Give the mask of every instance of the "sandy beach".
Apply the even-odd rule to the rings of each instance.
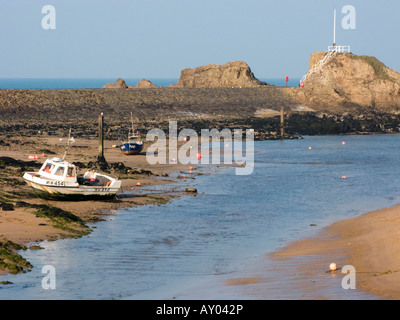
[[[265,256],[272,265],[262,271],[258,270],[247,277],[227,280],[225,284],[229,286],[241,286],[248,292],[258,299],[269,297],[271,293],[264,290],[262,283],[276,283],[277,287],[287,286],[287,290],[297,290],[306,299],[330,300],[329,294],[321,294],[321,292],[329,292],[329,286],[341,287],[341,282],[347,273],[341,273],[343,266],[350,265],[355,268],[355,279],[356,289],[369,293],[378,299],[399,300],[400,296],[400,205],[375,211],[357,217],[336,222],[325,228],[316,236],[289,243],[281,249]],[[329,267],[332,262],[337,263],[337,270],[331,272]],[[349,299],[345,289],[339,289],[343,291],[343,299]],[[271,279],[271,275],[281,275],[280,279]],[[276,298],[285,299],[285,295]]]
[[[385,299],[400,299],[400,257],[399,253],[400,229],[400,205],[376,211],[357,217],[337,222],[323,230],[320,236],[291,243],[281,250],[271,255],[274,259],[292,258],[305,255],[318,255],[321,263],[325,265],[328,271],[330,262],[336,262],[339,268],[344,265],[351,265],[355,267],[357,288],[371,293]],[[340,261],[332,261],[332,257],[339,257]],[[309,268],[314,268],[310,264]]]

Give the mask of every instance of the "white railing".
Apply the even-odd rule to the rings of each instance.
[[[328,46],[328,51],[331,52],[335,51],[341,53],[350,53],[351,51],[350,46]]]
[[[304,83],[305,79],[310,75],[316,71],[321,69],[324,64],[326,64],[335,53],[350,53],[351,51],[350,46],[338,46],[334,45],[336,46],[329,46],[328,49],[328,53],[324,56],[325,57],[316,64],[310,68],[306,75],[304,75],[302,79],[301,78],[300,83]]]
[[[307,77],[316,71],[321,69],[323,65],[327,63],[333,55],[337,52],[336,50],[332,50],[327,53],[322,60],[321,60],[316,64],[311,67],[308,71],[306,75],[304,75],[300,81],[300,83],[304,82]],[[337,48],[337,47],[338,46],[334,47]]]

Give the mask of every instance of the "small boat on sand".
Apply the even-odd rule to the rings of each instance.
[[[120,145],[120,149],[123,154],[128,155],[134,155],[139,153],[143,150],[144,144],[145,143],[141,140],[139,132],[135,132],[133,124],[133,119],[131,113],[131,118],[132,126],[130,130],[129,131],[128,140]]]
[[[47,159],[38,172],[26,172],[23,177],[29,186],[30,185],[37,193],[44,198],[60,200],[86,200],[109,199],[114,198],[121,186],[121,181],[103,174],[91,171],[87,171],[83,176],[77,176],[76,166],[70,162],[56,158]]]

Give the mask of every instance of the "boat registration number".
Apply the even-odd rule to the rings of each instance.
[[[65,184],[65,182],[63,181],[46,181],[46,185],[62,186],[66,185]]]

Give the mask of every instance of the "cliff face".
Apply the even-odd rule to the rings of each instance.
[[[249,66],[244,61],[234,61],[221,65],[211,64],[191,69],[188,68],[181,71],[180,79],[177,84],[170,86],[173,87],[207,88],[217,88],[240,87],[258,87],[267,85],[267,84],[256,79]]]
[[[306,78],[303,94],[299,93],[297,98],[305,103],[332,105],[356,105],[363,108],[373,108],[387,112],[398,112],[400,109],[400,74],[386,66],[376,58],[368,56],[359,56],[348,53],[337,53],[318,71],[315,72]],[[310,68],[323,58],[327,52],[317,52],[310,56]]]

